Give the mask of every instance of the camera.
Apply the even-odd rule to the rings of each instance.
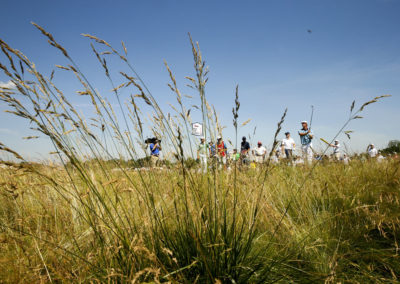
[[[154,138],[147,138],[145,141],[146,144],[154,144],[158,142],[159,143],[161,143],[161,139],[160,141],[157,137],[152,137]]]

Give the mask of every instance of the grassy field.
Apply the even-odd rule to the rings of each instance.
[[[18,163],[1,161],[0,178],[0,282],[21,283],[47,282],[176,283],[312,283],[319,282],[380,283],[397,282],[400,274],[399,250],[399,162],[391,160],[379,163],[373,160],[360,161],[356,159],[347,166],[340,163],[316,164],[312,167],[289,167],[283,164],[273,166],[269,158],[264,168],[239,171],[234,165],[231,171],[212,170],[204,176],[193,169],[197,143],[189,131],[193,120],[202,121],[206,141],[224,133],[216,109],[207,101],[205,91],[208,71],[197,43],[190,40],[194,62],[194,77],[186,77],[196,96],[183,96],[171,70],[165,62],[171,81],[169,86],[176,101],[169,113],[157,101],[127,58],[127,49],[123,43],[120,51],[103,40],[87,34],[83,36],[90,40],[93,53],[112,89],[111,94],[97,89],[58,41],[40,26],[34,24],[56,50],[61,52],[65,65],[56,65],[57,75],[44,76],[35,64],[20,51],[0,40],[4,61],[0,68],[15,87],[0,89],[0,100],[8,112],[29,123],[26,139],[45,138],[53,144],[51,155],[58,163],[45,165],[31,162],[1,141],[0,150]],[[146,137],[162,138],[164,160],[169,169],[145,171],[130,170],[126,165],[142,166],[147,154]],[[354,101],[350,107],[349,118],[334,136],[353,133],[346,128],[353,119],[361,119],[364,108],[387,96],[378,96],[359,106]],[[238,128],[249,122],[239,123],[239,91],[237,86],[233,110],[233,125],[236,136],[230,147],[237,143]],[[66,94],[55,85],[60,80],[75,78],[79,89],[73,94]],[[278,137],[286,116],[286,109],[277,125],[272,150],[278,146]],[[120,60],[124,71],[113,71],[108,62],[110,58]],[[80,110],[74,102],[74,95],[91,107]],[[121,89],[129,89],[129,97],[123,96]]]
[[[269,169],[266,181],[262,187],[263,175],[261,171],[239,171],[234,184],[234,173],[218,172],[202,175],[174,170],[158,172],[111,171],[94,166],[86,170],[89,176],[84,179],[75,171],[67,172],[61,168],[35,165],[24,165],[17,169],[3,169],[0,173],[1,190],[0,201],[0,246],[2,253],[0,257],[0,279],[5,282],[101,282],[112,281],[210,283],[219,282],[249,283],[288,282],[323,282],[380,283],[397,282],[400,271],[399,250],[400,208],[399,163],[393,161],[382,163],[353,161],[349,166],[338,164],[318,165],[309,177],[309,169],[280,166]],[[104,176],[104,169],[111,176]]]

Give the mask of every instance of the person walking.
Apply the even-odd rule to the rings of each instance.
[[[282,153],[285,153],[285,155],[288,160],[292,160],[293,154],[293,153],[295,150],[295,142],[293,138],[291,137],[290,132],[286,132],[285,135],[286,136],[282,141],[281,145],[282,151]]]
[[[223,164],[225,169],[226,168],[226,164],[227,160],[226,161],[227,152],[227,148],[221,136],[218,136],[217,139],[217,155],[218,161],[220,165],[220,169],[221,168]]]
[[[198,147],[197,153],[197,157],[200,161],[201,169],[203,173],[207,173],[207,167],[208,169],[207,162],[207,157],[208,157],[210,153],[209,146],[206,142],[205,144],[205,137],[201,137],[200,139],[200,143]]]
[[[267,151],[265,147],[263,146],[261,141],[259,141],[256,148],[254,148],[253,153],[253,154],[255,157],[255,162],[259,164],[265,163],[264,162]]]
[[[312,144],[313,134],[309,128],[308,126],[308,122],[307,121],[303,121],[301,122],[302,128],[298,133],[300,137],[301,144],[302,154],[304,161],[307,161],[308,165],[312,163],[313,155]]]

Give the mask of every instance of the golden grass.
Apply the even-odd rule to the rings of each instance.
[[[8,282],[35,282],[57,280],[78,282],[90,280],[107,281],[148,279],[157,280],[182,281],[191,275],[190,270],[195,270],[192,280],[205,275],[195,275],[196,266],[217,257],[213,248],[224,243],[207,243],[208,224],[205,215],[214,207],[209,208],[206,177],[196,174],[191,175],[197,186],[196,190],[189,190],[184,198],[182,180],[178,170],[144,174],[144,183],[150,184],[153,209],[149,210],[145,187],[132,188],[132,183],[119,171],[112,171],[112,177],[105,178],[97,166],[90,169],[90,180],[102,190],[98,193],[104,196],[108,195],[107,203],[115,205],[121,217],[114,216],[122,229],[134,234],[130,235],[129,249],[135,259],[130,262],[129,270],[124,271],[115,259],[122,248],[117,236],[108,232],[116,228],[104,213],[104,207],[95,205],[91,209],[90,216],[98,215],[96,226],[106,239],[102,248],[96,240],[96,233],[84,218],[85,204],[98,202],[85,183],[71,182],[63,169],[35,165],[41,174],[54,177],[55,186],[36,174],[27,166],[17,170],[0,170],[1,189],[0,202],[1,245],[0,278]],[[347,280],[360,281],[369,277],[378,281],[395,281],[399,271],[398,254],[400,175],[398,162],[379,163],[354,161],[348,168],[338,163],[315,168],[313,175],[297,195],[296,190],[308,173],[301,168],[276,167],[272,169],[266,183],[254,231],[255,237],[250,254],[264,256],[267,262],[277,261],[270,281],[279,275],[288,281],[298,277],[315,281],[329,280],[334,282]],[[161,228],[155,229],[154,209],[159,215],[164,229],[171,232],[165,236],[178,238],[184,218],[176,213],[184,214],[187,209],[194,226],[192,239],[202,244],[209,260],[198,259],[194,254],[187,263],[170,243],[165,239],[163,257],[155,246],[154,239]],[[243,232],[249,232],[259,191],[256,171],[238,172],[237,181],[237,223],[246,226]],[[215,178],[217,190],[214,202],[218,203],[216,212],[218,221],[221,225],[225,218],[232,219],[233,193],[232,174],[221,172]],[[128,177],[139,184],[138,172],[127,172]],[[277,226],[289,202],[293,203],[283,221]],[[56,187],[64,186],[66,198],[62,198]],[[129,217],[135,230],[122,221],[125,217]],[[103,266],[103,273],[96,271],[96,266]],[[222,206],[227,206],[227,214],[223,214]]]

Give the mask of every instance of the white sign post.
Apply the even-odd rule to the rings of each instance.
[[[203,136],[203,125],[200,123],[197,122],[192,124],[192,134],[196,136]]]

